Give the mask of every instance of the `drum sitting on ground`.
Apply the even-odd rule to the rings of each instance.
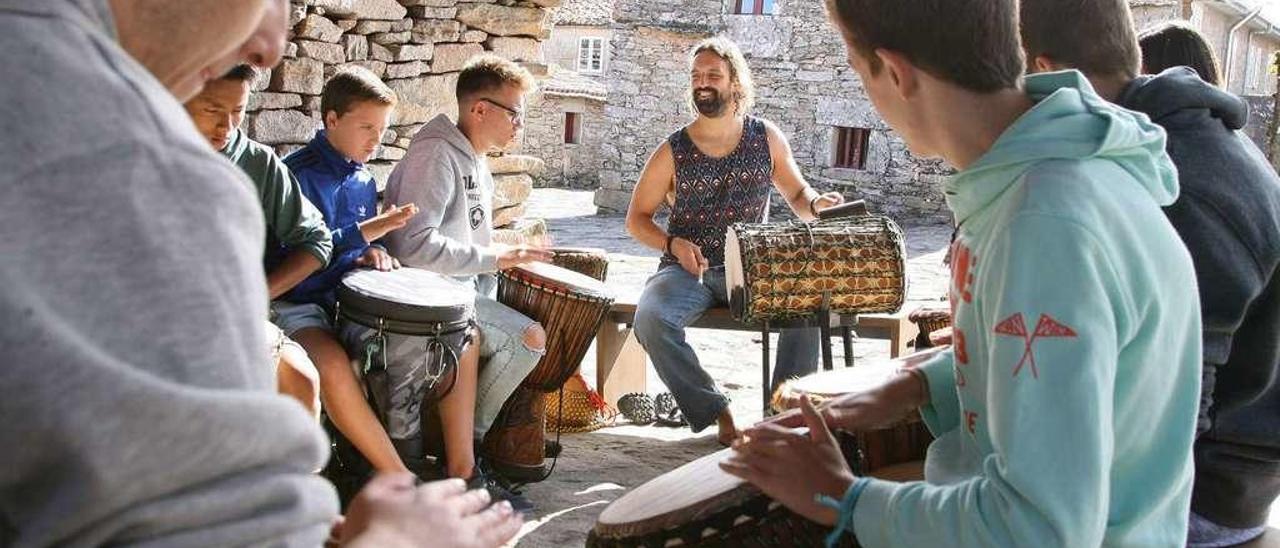
[[[545,429],[545,393],[556,390],[576,371],[613,302],[612,294],[599,280],[550,264],[534,263],[505,270],[499,276],[498,301],[541,323],[546,334],[546,351],[539,363],[507,402],[484,440],[484,450],[504,474],[516,480],[533,481],[542,479],[543,472]]]
[[[676,546],[723,547],[809,547],[822,546],[829,529],[792,512],[751,485],[720,470],[718,463],[729,456],[732,449],[725,449],[703,457],[645,483],[611,503],[599,517],[585,544],[590,548],[668,547]],[[840,546],[857,546],[851,535],[846,535]]]
[[[726,282],[731,311],[737,320],[752,322],[808,316],[820,310],[825,292],[830,294],[830,312],[845,314],[895,312],[904,302],[906,290],[904,237],[900,228],[890,219],[877,216],[860,216],[812,223],[766,224],[735,224],[727,231],[725,255]]]
[[[446,394],[453,384],[459,357],[471,341],[472,328],[475,324],[474,291],[467,286],[435,273],[413,268],[403,268],[391,271],[361,270],[345,276],[338,290],[338,332],[364,384],[369,401],[400,454],[408,461],[424,457],[422,429],[423,408]]]
[[[876,360],[864,359],[855,367],[816,373],[784,382],[773,394],[773,408],[779,412],[799,407],[800,398],[807,397],[816,404],[847,394],[869,390],[896,374],[903,361],[887,359]],[[858,455],[850,459],[855,474],[873,473],[886,467],[906,462],[923,460],[933,438],[917,412],[913,412],[900,422],[880,430],[859,432],[853,435]]]

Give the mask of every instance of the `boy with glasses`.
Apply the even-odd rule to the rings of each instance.
[[[524,95],[533,88],[533,78],[526,70],[505,59],[486,54],[471,60],[459,75],[456,90],[459,114],[456,124],[442,113],[418,131],[407,153],[391,175],[384,195],[388,204],[419,208],[420,213],[410,220],[404,229],[390,234],[386,241],[388,251],[405,265],[441,273],[475,285],[478,292],[476,307],[480,333],[481,367],[476,397],[475,440],[480,440],[489,429],[507,399],[538,362],[545,351],[546,337],[539,323],[496,301],[496,271],[534,261],[550,260],[551,252],[523,246],[511,247],[491,244],[494,180],[486,162],[486,153],[507,148],[515,139],[523,123]],[[471,467],[474,463],[448,463],[451,472],[458,466]]]

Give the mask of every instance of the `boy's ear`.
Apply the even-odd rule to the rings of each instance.
[[[1051,72],[1065,69],[1066,67],[1057,63],[1047,56],[1045,55],[1039,55],[1034,57],[1029,65],[1032,73],[1036,73]]]
[[[890,50],[878,49],[874,52],[879,58],[900,98],[904,100],[909,100],[918,92],[919,86],[918,70],[903,54]]]
[[[324,114],[323,122],[325,129],[329,129],[336,125],[338,121],[339,117],[336,111],[330,110]]]

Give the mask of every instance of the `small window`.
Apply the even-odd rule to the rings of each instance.
[[[603,38],[580,38],[577,62],[578,72],[594,73],[598,73],[602,72],[603,66]]]
[[[582,129],[581,114],[574,112],[565,112],[564,139],[564,144],[579,144],[581,140]]]
[[[839,168],[857,169],[861,170],[865,168],[867,150],[868,146],[870,131],[864,128],[836,127],[835,149],[833,166]]]
[[[735,0],[735,14],[758,15],[774,15],[775,0]]]

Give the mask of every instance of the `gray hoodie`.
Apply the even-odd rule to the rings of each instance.
[[[313,473],[327,455],[322,432],[297,403],[276,394],[263,328],[267,312],[267,292],[260,259],[264,243],[263,214],[243,173],[200,138],[181,106],[161,84],[117,45],[107,0],[0,0],[0,50],[13,53],[0,58],[0,115],[8,131],[0,155],[0,329],[0,546],[319,546],[338,507],[332,487]]]
[[[404,228],[390,233],[384,241],[390,254],[398,258],[403,264],[469,280],[477,274],[496,272],[498,257],[487,248],[491,237],[491,206],[494,189],[494,181],[484,156],[476,152],[467,138],[447,116],[440,114],[418,131],[405,156],[391,174],[385,193],[385,203],[399,205],[416,204],[420,211]]]

